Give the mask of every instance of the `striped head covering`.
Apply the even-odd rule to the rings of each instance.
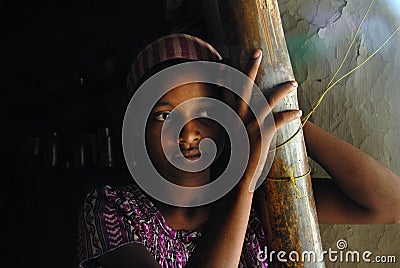
[[[158,64],[169,60],[176,59],[198,60],[205,61],[212,61],[216,62],[221,60],[222,58],[218,52],[208,43],[196,37],[185,34],[170,34],[155,41],[144,48],[138,55],[132,65],[128,76],[127,83],[128,89],[132,91],[136,89],[141,78],[152,68]]]

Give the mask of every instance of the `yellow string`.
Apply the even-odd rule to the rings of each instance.
[[[302,122],[302,126],[300,127],[303,127],[308,120],[309,118],[315,111],[318,107],[327,93],[337,84],[345,78],[361,67],[366,63],[380,51],[393,37],[400,29],[400,24],[395,30],[386,40],[382,45],[369,56],[362,62],[345,74],[329,86],[326,89],[316,103],[308,114],[301,120]]]
[[[349,52],[355,41],[356,37],[370,10],[372,5],[375,0],[372,0],[353,38],[341,63],[337,69],[335,73],[328,84],[327,88],[324,91],[320,97],[316,102],[310,112],[305,115],[301,120],[301,124],[299,128],[294,135],[291,136],[288,140],[272,149],[269,151],[274,151],[283,147],[287,144],[294,139],[304,126],[308,120],[318,107],[327,93],[336,85],[345,78],[357,70],[365,64],[381,50],[394,36],[400,29],[400,25],[396,28],[388,38],[383,42],[381,46],[377,49],[362,62],[346,73],[333,83],[333,81],[336,76],[342,68],[346,59],[348,58]]]
[[[330,88],[331,85],[335,78],[342,68],[349,54],[352,47],[355,42],[357,36],[365,20],[368,15],[375,0],[372,0],[369,5],[357,29],[347,50],[343,59],[341,63],[338,67],[336,71],[330,80],[327,86],[327,87],[319,99],[314,105],[310,112],[305,116],[302,118],[301,123],[302,121],[302,126],[300,127],[303,127],[308,120],[309,118],[314,112],[322,101],[322,100],[332,87]],[[339,79],[341,80],[343,76]]]
[[[343,59],[341,63],[337,69],[335,73],[330,80],[328,84],[328,88],[329,87],[343,66],[350,52],[351,47],[352,47],[355,42],[357,36],[368,14],[369,13],[372,6],[375,1],[376,0],[372,0],[369,5],[358,27],[347,50]]]
[[[289,168],[285,166],[283,166],[283,168],[285,171],[285,172],[289,174],[289,178],[268,178],[267,176],[266,180],[275,181],[285,181],[290,180],[296,192],[296,197],[298,198],[302,198],[303,196],[295,181],[299,179],[303,178],[307,176],[311,173],[311,170],[310,170],[304,175],[296,177],[294,175],[294,166],[292,163],[291,168],[291,170],[289,170]]]

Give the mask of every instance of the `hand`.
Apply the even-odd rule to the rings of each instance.
[[[298,110],[283,111],[278,113],[273,114],[275,126],[267,123],[272,121],[270,120],[266,120],[267,116],[270,116],[271,110],[283,99],[290,93],[297,89],[298,84],[294,81],[290,81],[282,84],[272,89],[272,90],[266,98],[269,105],[269,107],[265,107],[257,116],[252,114],[249,107],[246,103],[250,103],[252,96],[252,85],[247,86],[244,90],[242,96],[242,100],[237,101],[236,110],[243,122],[245,122],[250,144],[250,158],[243,178],[240,183],[242,183],[252,192],[258,179],[260,176],[266,162],[271,141],[276,131],[286,124],[301,117],[302,113]],[[254,82],[261,62],[262,56],[261,50],[255,50],[248,64],[246,72],[250,79],[250,80]],[[266,135],[261,136],[261,130],[263,130]],[[257,120],[258,117],[261,123],[261,127]]]

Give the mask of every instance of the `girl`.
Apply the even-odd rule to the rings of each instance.
[[[135,184],[117,188],[106,186],[92,192],[87,196],[80,224],[80,243],[79,247],[80,267],[267,267],[267,263],[257,259],[257,255],[266,245],[265,235],[258,215],[252,206],[253,193],[248,190],[254,176],[258,175],[257,162],[264,157],[275,130],[302,116],[300,111],[286,111],[274,114],[276,129],[267,128],[268,134],[261,147],[259,126],[246,105],[241,100],[229,98],[224,89],[202,83],[190,83],[175,88],[163,95],[152,109],[145,129],[145,141],[149,156],[157,171],[167,180],[180,186],[202,186],[212,181],[225,161],[229,147],[225,133],[217,123],[207,118],[207,110],[198,102],[180,112],[180,116],[187,119],[199,114],[203,117],[188,121],[181,130],[178,141],[168,141],[178,144],[181,152],[186,159],[194,161],[201,157],[199,146],[201,140],[208,138],[215,142],[217,149],[215,160],[210,167],[196,173],[183,171],[172,165],[164,155],[161,143],[161,128],[169,117],[172,110],[180,104],[193,98],[204,97],[219,99],[228,103],[246,124],[250,145],[250,157],[243,175],[237,185],[224,197],[212,203],[196,207],[179,207],[165,204],[148,195]],[[330,223],[388,223],[400,221],[400,178],[359,150],[308,122],[303,129],[309,155],[332,176],[333,180],[316,180],[313,184],[318,217],[321,222]],[[139,55],[132,66],[128,79],[128,87],[134,91],[151,75],[170,66],[187,61],[221,61],[221,57],[215,49],[200,39],[182,34],[174,34],[162,38],[147,46]],[[267,97],[271,109],[288,94],[297,89],[297,83],[293,81],[277,87]],[[262,58],[261,50],[255,50],[249,62],[246,73],[253,82]]]

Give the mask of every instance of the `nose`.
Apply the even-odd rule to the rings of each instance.
[[[188,149],[194,146],[200,141],[201,137],[201,136],[200,130],[198,126],[197,120],[192,120],[187,123],[184,126],[180,133],[179,138],[179,145],[184,149]]]

